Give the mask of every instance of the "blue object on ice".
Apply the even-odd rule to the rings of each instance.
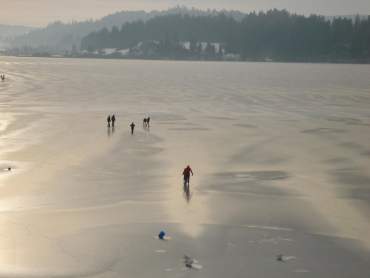
[[[159,239],[163,240],[166,234],[163,230],[161,232],[160,230],[159,236],[158,234]]]

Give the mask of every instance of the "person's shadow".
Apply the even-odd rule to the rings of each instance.
[[[110,137],[114,134],[115,130],[115,128],[113,125],[112,127],[108,127],[107,129],[107,133],[108,137]]]
[[[146,124],[143,124],[143,130],[149,132],[150,130],[150,126]]]
[[[185,200],[189,203],[191,201],[192,195],[191,191],[190,190],[190,185],[188,183],[184,183],[183,187],[183,191]]]

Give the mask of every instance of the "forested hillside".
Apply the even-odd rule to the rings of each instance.
[[[189,9],[185,7],[176,7],[162,11],[153,11],[149,12],[143,11],[122,11],[103,17],[102,19],[68,23],[56,22],[50,24],[46,27],[31,32],[25,35],[17,37],[12,43],[12,48],[18,48],[22,52],[30,52],[27,54],[31,54],[35,52],[48,52],[52,54],[62,54],[66,51],[70,51],[73,49],[78,49],[82,38],[92,32],[106,28],[110,29],[114,26],[121,26],[123,24],[140,20],[144,22],[152,18],[159,16],[173,14],[204,16],[217,14],[220,12],[212,10],[204,11],[196,9]],[[239,21],[244,15],[243,13],[235,11],[228,11],[225,13]]]
[[[155,17],[146,21],[138,21],[127,23],[119,27],[115,26],[111,29],[105,28],[99,31],[90,33],[82,40],[81,49],[91,52],[107,48],[136,50],[139,46],[145,45],[147,51],[141,50],[142,56],[181,58],[197,58],[200,52],[205,52],[200,44],[205,42],[212,46],[216,44],[220,45],[219,49],[212,48],[207,54],[209,58],[219,58],[228,54],[238,55],[243,60],[253,60],[270,59],[282,61],[370,61],[370,16],[361,20],[359,16],[353,20],[349,18],[334,18],[330,20],[320,16],[314,15],[307,17],[290,13],[286,11],[272,10],[265,13],[249,13],[240,20],[225,14],[215,14],[196,16],[182,14],[178,15],[173,14]],[[188,42],[190,47],[185,47],[184,42]]]

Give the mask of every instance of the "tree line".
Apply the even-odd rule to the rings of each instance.
[[[128,49],[134,49],[139,44],[151,45],[150,51],[160,57],[168,57],[170,52],[173,58],[180,56],[196,57],[202,50],[200,42],[214,43],[218,43],[222,46],[222,50],[208,52],[219,58],[223,55],[230,54],[238,55],[241,60],[257,60],[270,59],[278,61],[349,61],[370,62],[370,16],[363,18],[357,17],[353,20],[349,18],[334,18],[330,20],[318,15],[305,16],[288,13],[286,10],[275,10],[257,13],[253,12],[245,15],[243,19],[239,20],[221,13],[216,15],[197,16],[185,15],[169,15],[159,16],[146,21],[137,21],[124,24],[120,27],[107,28],[91,33],[81,40],[81,49],[91,52],[105,48]],[[186,48],[180,42],[190,42],[190,47]]]

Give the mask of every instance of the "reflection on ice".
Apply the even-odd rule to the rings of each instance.
[[[161,277],[167,271],[177,275],[183,271],[184,263],[195,269],[196,258],[206,266],[201,277],[244,277],[246,272],[253,277],[289,277],[295,273],[311,272],[316,277],[363,277],[363,273],[368,273],[369,219],[369,124],[370,83],[368,66],[339,65],[251,63],[198,63],[151,61],[136,61],[12,58],[4,57],[0,63],[11,78],[0,86],[0,104],[2,115],[0,122],[0,277]],[[153,122],[150,131],[139,128],[130,136],[128,126],[120,123],[138,122],[149,112]],[[105,116],[115,110],[120,116],[116,129],[105,129]],[[189,163],[195,172],[189,187],[183,187],[182,168]],[[175,239],[164,243],[156,235],[162,228]],[[290,264],[280,264],[274,259],[277,253]],[[186,262],[180,261],[184,254],[190,254]],[[321,261],[326,261],[330,268],[322,267]]]

